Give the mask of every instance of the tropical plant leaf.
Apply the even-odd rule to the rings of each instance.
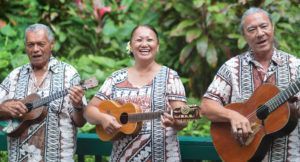
[[[182,50],[180,54],[180,58],[179,61],[182,65],[183,64],[189,55],[190,55],[193,48],[194,47],[190,44],[189,44],[185,46]]]
[[[197,50],[201,57],[205,57],[206,52],[208,47],[208,37],[206,35],[202,35],[204,36],[200,36],[202,37],[197,41],[196,46]]]
[[[192,20],[188,19],[189,20],[184,20],[178,24],[175,28],[171,30],[170,35],[171,36],[178,36],[183,35],[183,30],[187,27],[194,25],[197,21],[196,20]]]
[[[245,37],[240,36],[238,40],[238,47],[239,49],[243,49],[246,45],[247,43],[244,38]]]
[[[217,56],[217,52],[215,48],[212,44],[209,44],[208,47],[206,54],[206,59],[210,66],[211,65],[212,67],[216,67],[218,59]]]
[[[17,32],[10,26],[12,25],[7,24],[9,25],[7,25],[0,29],[1,34],[6,35],[4,36],[12,37],[17,35]]]
[[[198,38],[201,34],[201,30],[198,28],[194,28],[189,30],[188,30],[186,34],[186,40],[189,44],[190,43],[194,40]]]

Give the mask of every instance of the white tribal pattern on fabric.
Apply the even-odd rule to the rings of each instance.
[[[177,100],[186,102],[186,100],[184,88],[177,73],[173,70],[166,67],[162,67],[159,73],[154,77],[160,79],[155,79],[150,83],[142,87],[134,87],[128,80],[128,76],[127,69],[122,69],[114,73],[108,78],[100,89],[96,96],[102,100],[109,99],[115,100],[121,104],[128,102],[134,103],[140,107],[145,112],[151,112],[161,110],[165,110],[170,107],[168,102],[171,100]],[[163,129],[161,125],[159,118],[158,120],[148,121],[143,122],[142,130],[136,135],[127,135],[113,142],[113,148],[110,161],[131,161],[129,162],[138,161],[138,162],[145,161],[168,161],[172,162],[181,160],[179,145],[175,130],[170,127]],[[154,93],[160,94],[156,96]],[[153,88],[157,86],[160,88]],[[153,107],[158,106],[157,109]]]
[[[231,103],[240,102],[247,100],[258,86],[265,82],[269,82],[277,85],[282,90],[286,88],[290,83],[298,78],[299,80],[299,72],[300,60],[296,58],[296,57],[276,49],[274,49],[271,63],[264,80],[260,80],[259,77],[252,77],[257,75],[261,65],[256,61],[254,59],[251,50],[228,60],[219,70],[204,96],[204,97],[212,99],[224,105]],[[263,161],[275,162],[290,161],[300,161],[300,125],[298,124],[294,131],[288,136],[276,139],[272,144],[272,146],[269,152],[266,156]],[[299,103],[297,105],[299,108]]]
[[[71,116],[73,109],[69,97],[65,95],[65,97],[57,99],[49,103],[47,117],[40,123],[31,125],[19,138],[9,138],[9,161],[17,162],[26,161],[40,161],[53,162],[62,161],[69,162],[74,161],[73,157],[75,150],[76,134],[77,130],[73,123]],[[27,64],[14,70],[0,85],[0,98],[8,98],[22,99],[26,96],[32,93],[38,93],[41,97],[45,97],[53,93],[78,84],[80,80],[78,73],[73,67],[65,63],[59,61],[51,56],[48,68],[49,72],[41,88],[37,89],[34,85],[32,77],[32,70],[31,65]],[[10,128],[10,125],[6,126]]]

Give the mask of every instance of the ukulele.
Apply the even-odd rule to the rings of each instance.
[[[272,142],[275,138],[281,137],[286,135],[293,131],[298,122],[296,109],[288,106],[287,100],[296,94],[300,89],[300,79],[290,85],[287,89],[280,91],[275,85],[269,84],[264,84],[258,87],[250,98],[246,101],[242,103],[233,103],[225,106],[225,108],[236,111],[245,116],[249,120],[251,128],[253,132],[248,138],[240,137],[236,140],[234,137],[231,130],[231,124],[228,122],[212,122],[211,127],[211,134],[213,143],[219,155],[223,161],[238,162],[245,161],[261,161],[269,149]]]
[[[34,93],[27,96],[23,99],[20,101],[27,107],[28,111],[27,113],[17,118],[18,119],[20,123],[14,130],[10,131],[7,135],[10,137],[18,137],[32,124],[41,122],[47,115],[48,109],[46,108],[48,103],[57,99],[66,96],[69,92],[67,91],[71,88],[68,88],[61,91],[55,93],[43,98],[41,98],[38,94]],[[95,87],[99,84],[95,77],[92,77],[92,78],[85,80],[80,83],[80,85],[84,90]]]
[[[121,135],[125,134],[129,135],[138,133],[142,127],[142,121],[147,120],[151,120],[159,118],[166,111],[150,112],[144,112],[136,105],[132,103],[128,103],[121,105],[114,101],[109,100],[105,100],[100,103],[98,109],[100,112],[108,114],[114,116],[117,120],[122,126],[116,133],[112,134],[107,134],[104,130],[100,124],[96,126],[96,132],[99,137],[102,141],[117,140]],[[171,114],[174,119],[188,120],[193,119],[199,119],[199,106],[192,106],[178,107],[169,112],[167,110],[166,112]]]

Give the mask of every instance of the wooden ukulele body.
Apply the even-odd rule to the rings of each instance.
[[[213,143],[219,155],[223,161],[230,162],[261,161],[269,149],[271,143],[273,139],[289,134],[295,127],[297,123],[297,119],[296,112],[293,113],[294,109],[290,110],[287,102],[279,106],[275,111],[271,112],[263,122],[257,117],[256,112],[259,107],[264,104],[270,99],[279,93],[280,91],[277,87],[271,84],[264,84],[256,89],[250,99],[243,103],[232,103],[224,107],[238,112],[248,118],[254,132],[250,137],[250,141],[245,145],[241,144],[237,139],[235,139],[232,133],[231,126],[229,122],[213,122],[211,125],[211,134],[213,141]]]
[[[9,133],[7,135],[10,137],[18,137],[32,124],[41,122],[47,115],[48,110],[44,107],[46,106],[43,106],[36,108],[23,115],[18,118],[17,118],[20,122],[19,126],[15,129]],[[40,99],[40,96],[37,94],[30,94],[22,100],[20,101],[26,105],[29,103],[31,103],[36,100]]]
[[[128,114],[135,113],[140,113],[142,112],[140,108],[135,105],[131,103],[127,103],[123,105],[121,105],[116,102],[108,100],[105,100],[100,103],[98,109],[100,112],[108,114],[114,116],[117,120],[122,126],[119,130],[119,131],[114,134],[107,134],[103,129],[101,125],[96,125],[96,132],[99,137],[102,141],[105,141],[114,140],[118,138],[123,134],[133,134],[138,133],[142,126],[142,122],[129,122],[125,120],[128,116]]]
[[[48,111],[48,109],[45,105],[56,99],[66,96],[69,92],[68,93],[69,88],[56,92],[46,97],[42,98],[37,94],[34,93],[27,96],[22,100],[20,101],[26,106],[29,111],[25,114],[24,115],[17,118],[20,122],[19,126],[10,132],[9,131],[8,136],[13,137],[18,137],[32,124],[41,122],[47,115]],[[80,83],[80,85],[83,89],[87,89],[95,87],[98,85],[98,80],[94,77],[91,78],[86,80],[85,80]],[[8,118],[1,118],[0,120],[6,120],[10,119],[10,117]]]

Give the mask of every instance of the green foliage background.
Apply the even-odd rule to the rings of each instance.
[[[239,31],[239,23],[242,13],[251,6],[262,7],[271,13],[276,32],[276,37],[280,49],[298,56],[300,49],[300,36],[299,32],[300,22],[300,16],[299,11],[300,5],[298,0],[281,1],[277,0],[171,0],[94,0],[22,0],[16,1],[0,0],[0,82],[13,69],[28,62],[24,49],[24,31],[27,26],[34,23],[43,23],[50,26],[56,35],[55,51],[54,55],[76,67],[79,72],[84,79],[95,75],[101,84],[110,73],[123,67],[133,65],[133,60],[126,54],[126,45],[129,39],[131,30],[138,24],[151,24],[158,30],[160,41],[160,51],[157,57],[157,61],[178,71],[185,86],[189,104],[199,104],[199,100],[207,88],[219,66],[229,58],[234,56],[247,49],[246,43]],[[209,136],[209,122],[205,119],[190,122],[187,128],[180,132],[181,135],[204,136]],[[88,124],[80,130],[84,132],[93,131],[94,127]],[[87,99],[91,98],[97,89],[87,91]],[[111,9],[102,16],[102,12],[109,7]]]

